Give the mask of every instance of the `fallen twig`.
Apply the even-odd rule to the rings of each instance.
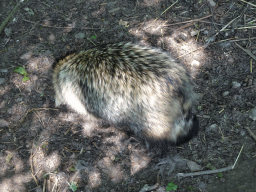
[[[239,0],[250,5],[256,7],[256,5],[246,1],[242,0]]]
[[[21,124],[24,120],[28,114],[29,113],[33,111],[44,110],[57,110],[59,109],[49,108],[33,108],[29,110],[28,109],[26,113],[20,121],[19,124]]]
[[[175,2],[161,13],[161,16],[163,14],[173,6],[178,2],[178,0]]]
[[[180,177],[196,176],[200,175],[211,174],[216,173],[223,172],[234,169],[234,168],[243,149],[244,145],[241,148],[239,153],[234,164],[230,166],[224,168],[213,170],[208,170],[199,172],[189,173],[178,173],[177,176]]]
[[[0,27],[0,35],[1,33],[9,21],[10,19],[19,7],[21,3],[20,1],[19,3],[17,3],[13,10],[3,22]]]
[[[43,24],[39,24],[35,22],[29,20],[23,19],[22,20],[30,23],[37,24],[43,27],[53,28],[62,29],[68,29],[72,28],[70,29],[75,28],[82,29],[93,30],[97,30],[102,29],[104,28],[88,28],[74,27],[64,27],[50,26]]]
[[[239,44],[235,43],[235,44],[249,55],[255,60],[256,60],[256,56],[252,54],[249,50],[245,49],[241,46]]]
[[[245,128],[249,133],[252,138],[256,141],[256,135],[251,131],[249,127],[245,127]]]
[[[212,16],[213,15],[210,15],[197,19],[187,21],[181,22],[170,24],[166,25],[168,26],[181,24],[193,22],[195,22],[208,18]]]

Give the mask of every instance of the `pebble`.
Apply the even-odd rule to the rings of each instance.
[[[235,81],[232,82],[233,88],[237,89],[235,88],[237,88],[241,87],[241,83],[239,83]]]
[[[230,92],[229,91],[226,91],[222,94],[224,98],[226,96],[229,95]]]
[[[82,39],[85,37],[85,34],[80,32],[81,33],[76,34],[75,37],[75,38]]]
[[[252,84],[253,80],[251,79],[249,79],[248,84],[248,86],[252,86],[253,82]]]
[[[199,30],[193,30],[192,32],[191,30],[191,35],[192,37],[198,34]]]
[[[187,159],[187,164],[191,172],[198,171],[202,169],[202,167],[196,163],[192,161],[188,160]]]
[[[0,85],[4,83],[5,82],[5,78],[0,78]]]
[[[0,127],[8,127],[9,125],[9,124],[6,120],[2,119],[0,119]]]
[[[0,69],[0,72],[5,73],[9,72],[8,71],[8,69]]]
[[[210,125],[210,126],[206,128],[206,132],[211,132],[216,133],[218,130],[218,125],[217,124],[214,124]]]
[[[249,111],[249,117],[253,120],[255,121],[256,119],[256,107],[252,109]]]

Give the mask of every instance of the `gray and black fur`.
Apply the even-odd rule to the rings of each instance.
[[[166,53],[157,49],[148,48],[129,43],[121,43],[119,44],[107,45],[88,50],[70,54],[56,63],[54,68],[53,81],[56,97],[56,106],[62,104],[67,104],[73,109],[82,114],[86,114],[90,113],[107,121],[111,124],[126,130],[131,131],[151,145],[168,142],[177,144],[189,140],[192,136],[196,135],[199,125],[196,117],[192,115],[192,109],[195,102],[195,95],[190,77],[184,67],[176,62]]]

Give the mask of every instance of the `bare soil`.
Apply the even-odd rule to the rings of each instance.
[[[176,184],[178,192],[196,191],[213,192],[256,192],[256,142],[247,131],[246,126],[256,135],[256,115],[250,111],[256,107],[256,60],[256,31],[256,12],[255,1],[248,0],[249,4],[241,0],[196,0],[187,1],[161,0],[77,0],[48,1],[31,0],[22,2],[0,36],[0,192],[47,191],[71,191],[70,186],[77,186],[73,191],[101,191],[112,192],[127,191],[134,192],[141,191],[146,184],[153,188],[143,191],[165,191],[169,182]],[[168,52],[175,58],[186,66],[191,73],[199,99],[197,113],[200,123],[199,135],[188,143],[181,146],[169,147],[169,152],[160,157],[155,151],[148,150],[137,138],[108,125],[92,116],[83,117],[64,106],[58,108],[54,108],[54,94],[51,80],[53,60],[68,51],[87,49],[103,43],[117,43],[119,42],[132,42],[160,48]],[[243,145],[243,149],[233,170],[223,172],[190,177],[178,177],[176,173],[186,173],[224,168],[234,164]],[[0,22],[4,21],[17,4],[14,0],[1,0],[0,13]],[[23,67],[28,74],[29,80],[23,82],[23,75],[14,72],[16,67]]]

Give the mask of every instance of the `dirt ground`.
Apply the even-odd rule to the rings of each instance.
[[[49,1],[30,0],[22,2],[1,34],[0,39],[0,192],[47,191],[88,191],[110,192],[165,191],[172,182],[179,192],[195,191],[206,192],[256,192],[256,142],[250,134],[248,128],[256,135],[256,60],[256,6],[254,0],[190,0],[75,0]],[[137,139],[92,117],[84,117],[64,106],[58,108],[54,108],[54,94],[51,79],[54,59],[71,50],[89,49],[102,43],[116,43],[118,42],[131,42],[160,48],[170,53],[175,58],[186,66],[191,73],[199,99],[197,113],[200,123],[199,135],[188,143],[175,147],[169,147],[169,152],[163,156],[159,156],[153,151],[149,150]],[[0,23],[4,21],[17,4],[15,0],[1,0],[0,11]],[[17,67],[23,67],[27,73],[28,81],[23,81],[24,75],[14,72]],[[182,177],[176,174],[200,172],[202,175]],[[233,165],[238,158],[233,170],[219,170]],[[215,170],[219,173],[209,174],[202,172]]]

